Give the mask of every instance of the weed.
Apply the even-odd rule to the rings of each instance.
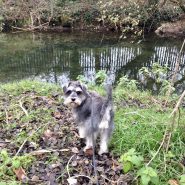
[[[12,177],[13,180],[14,178],[14,169],[19,169],[17,168],[24,167],[22,168],[27,169],[31,164],[34,160],[34,157],[29,155],[19,156],[10,157],[10,156],[6,150],[2,150],[0,153],[0,162],[1,160],[0,169],[0,176],[1,180],[5,180],[7,175]]]

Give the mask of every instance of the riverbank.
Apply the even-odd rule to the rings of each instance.
[[[49,31],[55,31],[60,32],[73,30],[74,31],[84,30],[89,31],[116,32],[120,32],[121,37],[128,35],[142,36],[144,33],[153,32],[163,23],[166,22],[174,24],[174,22],[181,20],[183,14],[185,9],[184,4],[180,1],[165,1],[161,0],[153,1],[134,1],[124,2],[120,0],[108,1],[102,0],[104,1],[80,1],[76,0],[70,1],[59,1],[61,0],[53,1],[39,0],[34,2],[30,1],[22,3],[11,1],[0,1],[0,29],[3,31],[42,31],[40,32]],[[181,28],[173,30],[175,36],[178,31],[178,36],[184,34]],[[163,32],[163,36],[165,36],[165,28],[159,33]]]
[[[48,183],[55,182],[59,184],[67,184],[67,179],[73,176],[80,184],[84,183],[86,184],[93,180],[92,156],[83,153],[83,143],[80,142],[76,127],[71,117],[71,113],[63,104],[61,87],[51,84],[35,81],[29,81],[27,80],[16,83],[11,83],[5,84],[0,86],[0,131],[0,147],[1,151],[0,156],[0,170],[1,168],[0,179],[1,183],[8,184],[19,184],[20,181],[32,183]],[[148,92],[142,92],[137,89],[134,81],[128,81],[124,77],[113,91],[114,95],[115,119],[115,130],[110,143],[110,154],[101,156],[96,155],[96,157],[99,184],[108,184],[126,182],[133,185],[133,179],[137,182],[142,181],[144,185],[150,183],[161,185],[171,181],[183,183],[185,164],[185,145],[184,128],[185,112],[184,108],[180,108],[179,117],[171,114],[179,98],[176,94],[167,100],[166,96],[153,96]],[[99,86],[89,87],[104,95],[104,90]],[[169,134],[173,135],[169,141]]]

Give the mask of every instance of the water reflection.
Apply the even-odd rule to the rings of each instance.
[[[58,83],[62,85],[71,79],[75,79],[79,74],[83,74],[85,78],[91,81],[94,81],[95,73],[99,70],[106,70],[110,81],[114,82],[122,75],[127,75],[135,79],[143,78],[138,73],[139,69],[144,66],[151,67],[154,62],[158,62],[162,65],[165,65],[169,67],[169,73],[174,70],[181,41],[172,43],[171,40],[163,42],[161,40],[153,42],[154,40],[149,40],[138,44],[127,42],[118,42],[114,40],[108,39],[100,44],[100,39],[95,40],[94,37],[90,38],[89,36],[81,38],[75,37],[71,40],[69,35],[63,39],[63,36],[53,36],[49,35],[49,39],[39,35],[42,41],[40,44],[25,51],[23,48],[17,48],[16,53],[11,54],[12,50],[8,51],[6,49],[6,54],[0,53],[0,78],[1,82],[4,82],[23,79],[23,78],[40,79],[47,82]],[[185,70],[185,53],[183,53],[179,60],[181,61],[180,70],[178,73],[178,81],[183,85]],[[68,41],[64,41],[67,37]],[[32,47],[34,44],[32,41]],[[35,41],[35,34],[34,39]]]

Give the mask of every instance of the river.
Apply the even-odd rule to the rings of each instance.
[[[81,32],[83,33],[16,33],[0,34],[0,82],[3,83],[22,80],[23,79],[37,79],[62,85],[66,82],[72,79],[76,79],[78,75],[84,75],[87,80],[94,81],[95,73],[100,70],[105,70],[111,80],[114,84],[121,76],[126,75],[130,78],[140,80],[142,78],[139,74],[139,70],[144,66],[149,68],[156,62],[163,66],[168,66],[168,73],[172,73],[175,67],[177,61],[177,57],[182,44],[182,39],[172,39],[160,38],[154,35],[149,35],[142,39],[126,39],[120,40],[118,34],[88,33]],[[177,76],[178,88],[182,91],[185,86],[185,55],[183,51],[180,60],[180,69]]]

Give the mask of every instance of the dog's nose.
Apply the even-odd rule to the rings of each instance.
[[[71,98],[71,99],[74,103],[75,99],[75,98]]]

